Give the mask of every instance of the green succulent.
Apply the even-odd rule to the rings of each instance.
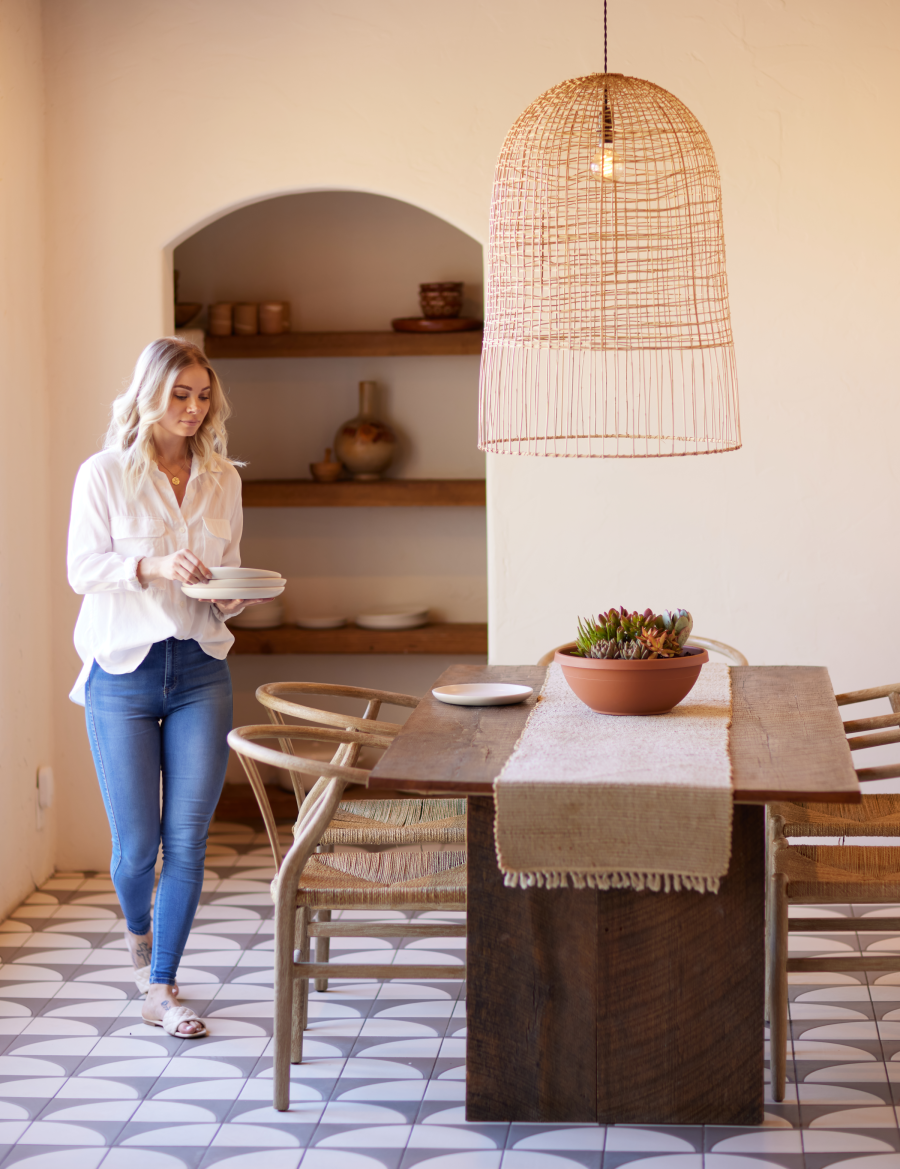
[[[575,655],[599,659],[640,660],[682,656],[693,626],[692,614],[683,609],[654,614],[651,609],[630,612],[623,606],[599,614],[597,618],[578,619]]]

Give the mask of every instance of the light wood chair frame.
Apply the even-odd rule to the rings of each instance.
[[[321,838],[331,822],[349,785],[366,785],[369,771],[352,766],[362,746],[387,746],[391,738],[352,730],[264,725],[252,725],[230,731],[228,744],[238,754],[258,801],[272,849],[276,872],[271,888],[275,909],[273,1107],[281,1112],[289,1108],[290,1064],[302,1062],[303,1033],[308,1023],[308,983],[310,978],[421,979],[466,978],[466,967],[431,964],[411,965],[321,963],[309,960],[309,944],[312,937],[399,937],[428,938],[465,936],[465,924],[383,921],[311,922],[309,907],[303,903],[302,875]],[[275,820],[257,766],[260,762],[301,774],[319,776],[304,801],[292,847],[282,855]],[[446,912],[466,909],[465,891],[452,892],[439,903],[411,890],[404,896],[393,895],[390,908],[413,912],[439,909]],[[265,747],[260,740],[281,739],[333,742],[338,748],[330,764]],[[345,889],[332,909],[372,909],[372,900]]]
[[[788,941],[790,932],[829,933],[859,932],[860,918],[789,917],[789,904],[827,904],[820,889],[812,896],[791,896],[791,878],[806,858],[788,843],[789,837],[803,835],[856,836],[900,837],[900,825],[878,824],[878,795],[862,795],[862,816],[841,821],[836,818],[826,829],[814,824],[815,813],[805,805],[785,803],[767,806],[766,924],[767,928],[766,1010],[770,1028],[770,1060],[773,1100],[783,1101],[786,1088],[786,1059],[788,1036],[788,973],[900,972],[900,955],[852,955],[844,957],[788,957]],[[839,707],[888,697],[893,713],[843,722],[851,752],[900,742],[900,728],[900,716],[900,683],[839,694],[835,698]],[[900,884],[871,884],[865,888],[865,898],[860,904],[900,902]],[[860,783],[900,777],[900,763],[855,769]],[[877,918],[878,930],[900,932],[900,917]],[[816,847],[816,857],[828,858],[830,845]],[[832,903],[845,903],[847,888],[842,887]],[[815,866],[816,860],[810,860],[806,868]],[[822,874],[823,885],[830,875]],[[858,846],[862,855],[867,846]],[[885,846],[870,846],[881,851]]]
[[[286,725],[284,716],[299,718],[315,724],[346,728],[393,738],[402,728],[401,724],[387,722],[378,718],[383,704],[415,709],[421,700],[417,697],[396,692],[347,685],[289,681],[264,684],[256,689],[256,698],[265,708],[273,724]],[[301,702],[296,698],[312,697],[349,698],[367,703],[363,717],[337,713]],[[317,963],[326,964],[330,961],[330,936],[320,934],[316,937],[315,950]],[[390,834],[379,830],[379,821],[374,821],[364,843],[376,846],[390,843],[387,838]],[[301,814],[305,798],[293,773],[291,777]],[[322,993],[328,989],[328,978],[320,977],[315,980],[315,990]],[[321,909],[315,917],[318,923],[331,921],[331,910]],[[280,742],[281,750],[294,753],[289,739]],[[408,843],[418,842],[414,828],[406,834]],[[333,847],[326,837],[318,851],[328,851]],[[447,843],[460,843],[455,839],[448,838]]]

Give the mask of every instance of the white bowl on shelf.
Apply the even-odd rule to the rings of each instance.
[[[357,626],[371,630],[401,630],[421,627],[429,622],[429,614],[427,606],[399,605],[397,606],[379,606],[356,616],[355,621]]]

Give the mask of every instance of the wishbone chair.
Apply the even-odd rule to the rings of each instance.
[[[320,843],[320,851],[341,850],[339,863],[345,870],[366,878],[402,867],[405,877],[426,876],[466,862],[466,799],[410,799],[355,800],[342,803]],[[285,715],[317,724],[395,737],[402,725],[378,719],[383,704],[415,709],[420,700],[414,696],[369,688],[311,682],[280,682],[261,685],[256,692],[257,700],[265,707],[274,725],[285,725]],[[304,699],[316,697],[356,699],[366,703],[362,717],[311,706]],[[322,965],[330,961],[330,936],[318,935],[316,942],[316,961]],[[298,776],[291,775],[301,812],[308,797],[303,796]],[[317,991],[327,990],[328,978],[320,976],[314,984]],[[318,922],[330,921],[331,911],[322,908],[317,917]],[[289,739],[279,742],[284,752],[293,752]]]
[[[314,851],[333,819],[347,787],[365,785],[370,772],[352,765],[362,746],[387,746],[390,737],[349,730],[263,725],[242,727],[231,731],[227,740],[242,762],[262,811],[277,869],[271,888],[275,909],[275,980],[273,1106],[282,1112],[289,1107],[290,1063],[301,1063],[303,1032],[307,1024],[308,980],[330,975],[346,979],[440,979],[465,977],[465,965],[324,964],[309,960],[309,937],[399,937],[428,938],[465,936],[465,925],[434,922],[348,920],[311,923],[313,910],[360,909],[465,911],[466,905],[466,864],[429,876],[389,882],[367,880],[336,870]],[[257,766],[261,762],[296,773],[319,776],[303,803],[292,848],[282,857],[274,820]],[[347,762],[322,763],[265,746],[264,741],[281,739],[334,742]]]

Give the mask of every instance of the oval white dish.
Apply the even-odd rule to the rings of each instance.
[[[473,683],[444,686],[433,689],[432,694],[438,700],[449,704],[465,706],[488,706],[514,704],[524,701],[532,695],[534,688],[522,685],[503,683]]]
[[[194,599],[213,600],[269,599],[280,595],[284,590],[284,586],[271,586],[267,588],[234,588],[212,585],[196,586],[182,585],[182,590],[185,595]]]

